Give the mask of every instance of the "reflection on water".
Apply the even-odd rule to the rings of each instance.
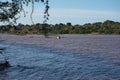
[[[9,68],[3,71],[0,71],[0,79],[9,80],[119,80],[120,78],[120,66],[115,64],[96,55],[88,53],[83,53],[85,54],[79,53],[73,53],[62,51],[50,49],[47,49],[43,47],[35,45],[17,44],[11,45],[5,44],[1,45],[3,44],[0,45],[3,46],[7,48],[5,52],[4,52],[8,59],[12,67]]]

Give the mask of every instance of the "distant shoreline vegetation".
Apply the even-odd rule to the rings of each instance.
[[[73,24],[69,22],[65,24],[61,23],[53,25],[49,24],[39,24],[41,23],[31,25],[27,25],[19,24],[15,26],[7,25],[1,25],[0,28],[0,33],[15,34],[21,35],[24,34],[46,34],[44,35],[49,34],[120,34],[120,22],[116,22],[108,20],[107,20],[103,22],[89,23],[82,25],[71,25]]]

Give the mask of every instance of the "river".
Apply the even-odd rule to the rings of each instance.
[[[98,54],[94,54],[90,52],[83,53],[77,52],[75,52],[57,49],[45,47],[39,44],[40,45],[30,44],[12,43],[7,43],[3,41],[0,42],[0,47],[2,47],[6,48],[4,52],[3,52],[7,59],[10,63],[11,67],[8,68],[4,70],[0,71],[0,80],[120,80],[120,60],[117,60],[117,62],[115,62],[109,59],[102,57],[101,58]]]

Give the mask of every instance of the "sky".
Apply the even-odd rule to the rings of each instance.
[[[63,23],[67,24],[65,23],[70,22],[73,24],[82,24],[80,25],[87,23],[102,22],[106,20],[110,20],[120,22],[120,0],[49,0],[50,10],[49,8],[49,13],[50,15],[48,23],[51,24]],[[42,23],[44,19],[43,20],[44,7],[42,3],[37,3],[35,7],[34,13],[33,15],[33,19],[34,23]],[[31,6],[27,6],[29,7],[25,7],[25,8],[27,15],[26,17],[23,17],[23,13],[21,13],[21,18],[17,21],[18,23],[27,24],[32,24],[31,19],[30,21]]]

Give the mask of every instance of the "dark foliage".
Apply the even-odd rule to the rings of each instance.
[[[43,34],[47,36],[49,34],[120,34],[120,22],[116,22],[108,20],[107,21],[101,22],[91,23],[93,24],[89,23],[82,25],[73,25],[69,22],[70,23],[64,24],[62,23],[53,25],[47,24],[40,24],[26,25],[20,24],[16,26],[6,25],[8,26],[0,26],[0,33],[4,33],[19,34]]]
[[[48,19],[49,16],[48,11],[49,7],[48,2],[48,0],[10,0],[6,1],[4,0],[0,0],[0,22],[15,23],[17,22],[15,21],[21,17],[17,15],[21,13],[19,12],[22,12],[23,11],[25,15],[24,6],[23,8],[24,5],[28,6],[30,2],[31,4],[32,2],[32,4],[31,17],[30,15],[32,21],[32,15],[34,11],[34,2],[40,2],[44,3],[45,7],[44,16],[44,22],[43,20],[44,24]]]

